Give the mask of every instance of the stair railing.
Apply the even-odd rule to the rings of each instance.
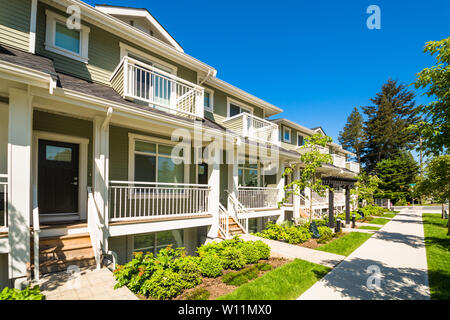
[[[229,236],[229,218],[231,217],[227,210],[225,208],[220,202],[219,205],[219,230],[221,231],[225,238],[226,240]]]
[[[37,187],[34,183],[33,188],[33,209],[32,213],[33,217],[33,234],[34,242],[33,240],[34,260],[34,280],[38,283],[40,279],[39,260],[39,237],[40,231],[39,212],[37,196]]]
[[[241,229],[247,234],[248,232],[248,210],[233,194],[229,193],[228,194],[228,199],[230,204],[232,205],[233,209],[232,211],[234,216],[233,217],[236,222]]]
[[[102,235],[103,231],[101,227],[99,215],[100,211],[94,197],[91,186],[87,188],[88,194],[88,228],[94,253],[96,264],[97,269],[100,269],[101,265],[101,246],[100,239],[102,239]]]

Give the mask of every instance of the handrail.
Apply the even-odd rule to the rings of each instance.
[[[228,238],[229,236],[229,219],[230,215],[223,205],[219,202],[219,230],[223,233],[225,238]],[[224,215],[226,218],[226,222],[224,223],[225,227],[224,229],[223,224],[223,223],[221,215]]]
[[[278,188],[274,187],[256,187],[242,186],[238,186],[238,189],[248,189],[265,190],[278,190]]]
[[[211,186],[210,185],[202,184],[197,184],[179,183],[175,183],[155,182],[150,182],[130,181],[125,181],[113,180],[109,182],[111,183],[109,184],[128,184],[135,185],[133,184],[146,185],[165,186],[188,187],[186,186],[193,187],[204,187],[211,188]]]
[[[239,222],[239,215],[243,213],[245,214],[249,212],[248,211],[246,207],[241,203],[239,201],[233,194],[229,193],[228,192],[228,197],[230,201],[233,206],[238,208],[238,210],[233,210],[234,218],[235,221],[242,230],[246,233],[248,233],[247,229]]]

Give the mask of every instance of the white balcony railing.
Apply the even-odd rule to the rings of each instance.
[[[240,186],[238,189],[238,199],[241,204],[245,207],[249,209],[262,208],[275,208],[278,206],[277,202],[278,188],[260,187],[244,187]]]
[[[210,189],[209,185],[148,182],[122,181],[111,181],[109,194],[110,214],[110,221],[117,221],[140,220],[177,217],[186,217],[206,214],[208,211],[208,200]]]
[[[302,154],[312,151],[310,150],[313,148],[309,147],[299,146],[298,148],[297,146],[297,151]],[[320,153],[325,154],[329,154],[329,149],[325,147],[320,146],[316,146],[316,147]]]
[[[333,161],[333,165],[342,168],[346,168],[346,158],[343,156],[335,154],[330,155],[332,156]]]
[[[252,115],[248,113],[244,112],[224,120],[223,125],[227,127],[227,128],[244,137],[246,137],[252,140],[279,145],[278,134],[278,125],[259,117]]]
[[[2,229],[6,230],[8,226],[8,176],[5,174],[0,174],[0,231],[2,231]]]
[[[346,162],[346,168],[351,171],[357,173],[361,172],[360,171],[360,164],[357,162]]]
[[[119,65],[114,72],[110,80],[112,87],[126,99],[136,100],[147,103],[152,107],[176,114],[197,118],[203,118],[204,114],[204,90],[202,87],[152,66],[129,57],[124,57]]]

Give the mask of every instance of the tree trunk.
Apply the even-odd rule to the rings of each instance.
[[[447,235],[450,236],[450,211],[449,213],[450,209],[450,198],[448,201],[449,206],[448,208],[447,215],[448,223],[447,221],[448,231]]]
[[[445,206],[445,202],[442,202],[441,211],[441,218],[444,219],[444,214]]]

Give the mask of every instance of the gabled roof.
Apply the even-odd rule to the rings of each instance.
[[[326,136],[326,134],[322,127],[318,126],[318,127],[311,128],[311,130],[313,130],[315,132],[321,132],[322,134],[322,135]]]
[[[104,13],[109,14],[113,16],[127,16],[143,18],[151,25],[161,34],[163,38],[180,52],[184,52],[183,48],[180,45],[169,33],[149,11],[145,8],[134,8],[121,6],[117,6],[104,4],[96,4],[95,8]]]

